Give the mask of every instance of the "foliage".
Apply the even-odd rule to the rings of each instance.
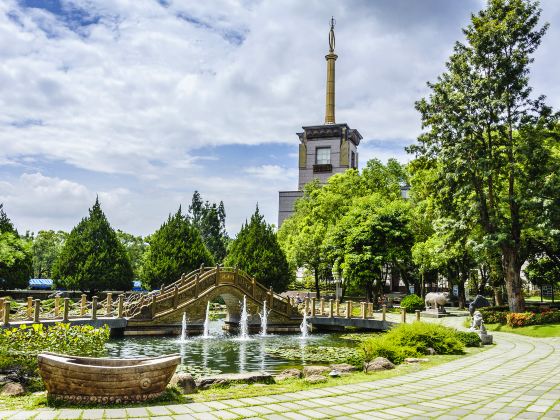
[[[9,232],[13,233],[17,235],[17,231],[5,212],[3,207],[3,203],[0,203],[0,233]]]
[[[432,348],[438,354],[462,354],[464,351],[465,344],[456,330],[451,328],[436,324],[420,322],[415,322],[411,324],[400,324],[385,334],[371,338],[363,342],[360,346],[360,348],[364,355],[364,360],[368,361],[380,356],[388,358],[394,363],[400,363],[407,357],[414,357],[420,354],[428,354],[428,348]]]
[[[516,313],[508,313],[506,317],[506,323],[508,326],[513,328],[534,325],[538,325],[560,323],[560,311],[550,311],[543,311],[539,313],[534,312]]]
[[[260,283],[268,287],[270,286],[277,292],[285,291],[292,275],[285,255],[277,241],[276,234],[271,226],[266,223],[257,206],[256,210],[248,223],[243,224],[240,231],[228,248],[228,254],[224,262],[225,266],[236,266],[245,271],[252,276]]]
[[[451,203],[451,216],[464,226],[473,226],[477,231],[479,245],[490,253],[500,252],[507,287],[510,310],[523,312],[524,306],[520,270],[525,259],[535,251],[535,238],[547,237],[553,228],[549,218],[558,200],[560,189],[560,159],[549,151],[557,142],[558,137],[554,130],[557,118],[543,102],[542,98],[532,99],[528,75],[532,58],[548,26],[539,27],[540,10],[537,2],[520,0],[490,0],[486,9],[471,17],[471,23],[464,31],[466,43],[457,42],[447,65],[447,71],[441,75],[435,83],[430,83],[431,94],[416,104],[426,130],[419,138],[419,144],[410,148],[425,164],[435,168],[437,199],[440,203]]]
[[[21,288],[26,288],[32,271],[32,267],[31,244],[27,241],[20,238],[16,233],[10,232],[0,232],[0,288],[4,289]]]
[[[221,263],[224,259],[226,255],[226,249],[229,239],[226,231],[225,222],[226,215],[224,205],[222,201],[217,205],[215,203],[203,202],[199,192],[195,191],[193,195],[191,204],[189,207],[189,216],[192,223],[199,231],[205,245],[210,252],[217,263]]]
[[[476,332],[457,331],[457,336],[460,341],[467,347],[480,347],[481,343],[481,340],[479,336]]]
[[[157,288],[164,284],[169,284],[178,280],[183,273],[189,273],[199,268],[201,264],[208,266],[214,265],[213,257],[205,246],[199,232],[181,211],[181,206],[174,215],[170,215],[165,223],[154,233],[147,238],[149,247],[145,255],[143,267],[143,286],[150,289]]]
[[[418,310],[424,310],[424,300],[420,297],[415,294],[405,296],[400,303],[400,307],[405,309],[407,313],[412,313]]]
[[[143,258],[147,248],[147,244],[141,236],[135,236],[118,229],[116,232],[117,237],[124,248],[131,263],[135,279],[138,279],[142,277],[142,270]]]
[[[32,249],[33,274],[34,278],[53,278],[52,271],[55,260],[61,251],[68,235],[68,233],[63,231],[40,230],[33,240]]]
[[[82,219],[80,223],[72,229],[53,266],[53,274],[55,286],[62,287],[69,289],[87,291],[92,294],[100,290],[128,290],[132,289],[133,272],[132,267],[125,250],[101,209],[98,198],[89,212],[89,216]]]
[[[307,363],[348,363],[356,366],[360,366],[363,360],[357,348],[345,347],[317,346],[309,345],[303,348],[287,347],[265,348],[266,353],[270,355],[280,357],[287,360],[295,360],[299,361],[303,360]]]
[[[19,369],[24,372],[33,374],[37,368],[37,354],[46,351],[73,355],[99,357],[105,356],[105,344],[109,338],[109,328],[105,326],[101,328],[96,328],[86,325],[72,325],[64,323],[57,323],[47,328],[42,324],[22,325],[18,328],[0,329],[0,369],[13,368]]]

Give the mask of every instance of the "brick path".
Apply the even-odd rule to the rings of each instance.
[[[0,412],[0,418],[20,419],[27,418],[45,419],[58,418],[137,418],[156,417],[160,419],[206,419],[221,418],[225,419],[244,418],[291,419],[346,418],[368,419],[383,418],[419,418],[470,419],[493,418],[499,419],[522,418],[560,419],[560,338],[548,339],[538,339],[503,333],[493,333],[497,344],[492,349],[425,370],[383,380],[260,397],[144,408],[93,410],[47,409],[43,410],[12,412]]]

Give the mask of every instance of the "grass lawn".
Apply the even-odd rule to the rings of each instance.
[[[518,334],[526,336],[545,338],[546,337],[560,337],[560,324],[553,324],[537,325],[522,327],[513,328],[506,325],[494,324],[485,324],[486,328],[490,331],[497,331]]]
[[[529,296],[531,297],[526,297],[525,300],[529,302],[541,302],[541,300],[540,296]],[[547,302],[552,303],[552,299],[551,298],[543,297],[543,302]],[[555,298],[554,302],[558,302],[560,297],[559,295],[555,294]]]

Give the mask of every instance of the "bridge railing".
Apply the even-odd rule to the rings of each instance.
[[[100,301],[98,299],[95,295],[90,302],[87,299],[87,295],[82,294],[80,300],[74,301],[67,297],[56,296],[52,299],[41,300],[30,297],[22,303],[6,299],[0,298],[0,322],[1,326],[6,327],[13,323],[29,322],[38,323],[46,321],[57,321],[66,322],[75,319],[91,319],[95,320],[99,317],[116,317],[120,318],[124,317],[124,312],[125,294],[121,294],[115,299],[112,293],[108,292],[106,300]]]
[[[351,318],[374,319],[386,320],[387,306],[383,304],[380,312],[376,312],[373,307],[373,303],[364,301],[359,302],[348,300],[341,302],[337,299],[327,299],[305,298],[302,304],[298,305],[302,313],[306,313],[309,317],[332,317]]]

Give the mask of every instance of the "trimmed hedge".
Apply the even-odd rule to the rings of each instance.
[[[484,322],[488,324],[493,324],[497,323],[503,325],[507,325],[514,328],[532,325],[539,325],[555,323],[560,323],[560,312],[557,308],[551,309],[543,309],[537,306],[527,306],[528,311],[521,313],[512,313],[507,306],[500,306],[498,307],[493,307],[481,308],[479,310],[483,316]]]
[[[402,299],[400,303],[400,307],[405,309],[407,313],[412,313],[418,310],[423,310],[425,305],[424,300],[420,297],[415,294],[411,294],[406,296]]]

